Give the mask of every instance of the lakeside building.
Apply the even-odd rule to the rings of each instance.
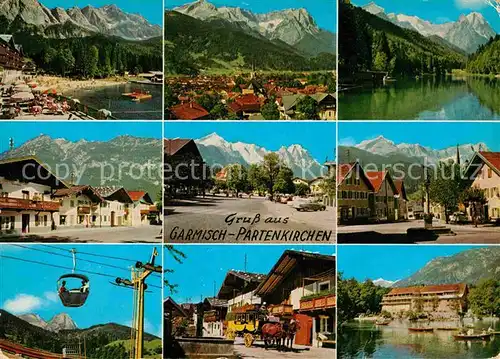
[[[467,304],[466,300],[468,293],[468,286],[462,282],[457,284],[452,284],[417,286],[398,288],[394,288],[382,298],[382,311],[386,311],[390,313],[394,316],[402,316],[409,311],[430,313],[435,318],[451,318],[458,317],[459,312],[463,313],[467,311]]]
[[[500,221],[500,152],[487,152],[479,151],[474,154],[465,172],[467,177],[473,180],[471,186],[484,190],[487,203],[478,205],[478,208],[473,208],[475,205],[467,205],[466,212],[471,221],[475,211],[488,221]]]
[[[300,328],[296,334],[295,344],[310,346],[326,346],[335,342],[336,315],[336,257],[332,255],[327,255],[291,250],[286,250],[275,264],[266,277],[255,290],[255,295],[261,297],[263,302],[267,303],[269,312],[278,317],[292,317],[300,322]]]

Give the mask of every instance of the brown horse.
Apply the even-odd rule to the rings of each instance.
[[[296,333],[300,330],[300,321],[296,320],[288,324],[287,328],[285,328],[286,337],[284,339],[284,344],[285,348],[288,348],[288,344],[290,349],[293,349],[293,344]]]
[[[277,349],[280,350],[281,348],[281,342],[286,336],[286,334],[281,323],[267,323],[262,326],[262,337],[264,341],[266,351],[268,348],[268,344],[271,344],[275,339],[277,344]]]

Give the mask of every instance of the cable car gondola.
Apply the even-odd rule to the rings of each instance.
[[[62,275],[57,282],[57,289],[59,297],[62,303],[66,307],[80,307],[84,305],[88,297],[89,293],[90,285],[90,281],[88,277],[82,274],[75,273],[76,263],[76,250],[74,249],[72,250],[73,258],[73,269],[72,273]],[[74,286],[70,283],[76,283],[76,281],[79,283],[77,287],[68,290],[67,284],[68,280],[70,286]]]
[[[60,277],[57,283],[59,296],[63,305],[66,307],[80,307],[84,305],[88,297],[89,293],[89,286],[90,282],[87,276],[80,274],[65,274]],[[77,279],[81,283],[80,287],[73,289],[67,289],[66,286],[67,279]]]

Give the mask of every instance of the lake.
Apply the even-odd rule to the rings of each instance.
[[[344,91],[339,94],[339,120],[500,120],[500,79],[479,77],[449,77],[444,78],[426,77],[419,80],[411,79],[401,80],[376,87],[362,87]]]
[[[150,85],[144,85],[128,83],[114,86],[103,87],[91,90],[81,89],[64,92],[64,95],[73,97],[79,99],[81,103],[97,109],[106,109],[111,111],[113,116],[119,119],[136,120],[160,120],[162,117],[162,103],[163,99],[162,86]],[[135,102],[122,96],[122,94],[132,92],[138,89],[145,91],[150,91],[153,96],[150,100]]]
[[[452,336],[452,331],[435,331],[431,333],[409,333],[407,322],[395,320],[387,326],[378,326],[369,322],[352,322],[345,324],[339,334],[338,359],[357,358],[371,358],[378,359],[401,358],[438,359],[442,358],[469,359],[492,358],[500,353],[500,336],[498,335],[487,341],[456,341]],[[486,329],[491,325],[496,331],[500,330],[500,320],[493,323],[485,321],[473,324],[477,328]],[[433,323],[432,326],[447,326],[442,323]],[[457,322],[448,324],[450,326],[457,326]]]

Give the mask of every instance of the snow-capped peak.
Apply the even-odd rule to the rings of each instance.
[[[388,288],[393,287],[399,280],[394,281],[388,280],[382,279],[384,278],[381,278],[374,280],[373,283],[374,284],[381,287]]]
[[[385,9],[374,2],[373,1],[368,4],[364,6],[363,7],[364,10],[369,12],[375,15],[383,14],[385,13]]]

